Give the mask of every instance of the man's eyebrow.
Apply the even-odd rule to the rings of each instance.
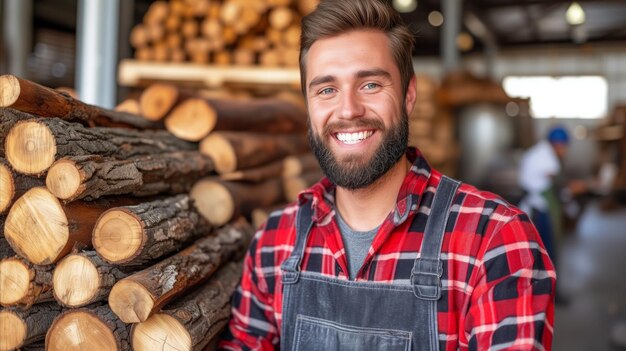
[[[313,79],[311,81],[309,84],[309,89],[310,89],[315,86],[318,85],[335,81],[336,80],[334,76],[330,75],[326,75],[324,76],[320,76]]]
[[[365,78],[375,76],[380,76],[387,79],[391,79],[391,74],[388,72],[382,69],[372,69],[370,70],[362,70],[357,72],[356,75],[359,78]]]

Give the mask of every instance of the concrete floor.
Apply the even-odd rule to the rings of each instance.
[[[557,305],[555,316],[555,328],[553,350],[609,351],[626,350],[613,344],[610,337],[613,325],[618,321],[626,322],[626,208],[603,212],[595,202],[586,207],[573,233],[563,240],[560,252],[558,272],[559,286],[560,291],[569,298],[569,305]]]

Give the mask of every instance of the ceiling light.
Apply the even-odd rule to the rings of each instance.
[[[407,13],[414,11],[417,7],[417,0],[393,0],[392,3],[393,6],[398,12]]]
[[[438,11],[431,11],[428,16],[428,20],[431,25],[435,27],[438,27],[442,25],[444,20],[442,13]]]
[[[585,13],[582,7],[576,2],[572,2],[568,8],[565,15],[567,23],[571,25],[579,25],[584,23],[585,21]]]

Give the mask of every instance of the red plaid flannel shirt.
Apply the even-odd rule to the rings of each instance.
[[[555,270],[537,233],[526,214],[490,193],[462,184],[455,195],[442,245],[442,258],[444,262],[442,298],[438,302],[438,327],[440,350],[458,350],[523,349],[550,350],[553,337]],[[298,205],[294,204],[272,214],[265,225],[255,235],[245,259],[242,281],[233,297],[231,321],[219,344],[221,350],[271,350],[279,347],[282,305],[281,263],[291,255],[295,239],[295,222]],[[409,284],[410,271],[418,254],[430,209],[441,174],[430,167],[416,149],[408,149],[407,156],[414,164],[405,179],[397,198],[397,206],[381,225],[356,280]],[[319,273],[340,279],[349,279],[344,248],[335,218],[334,203],[334,187],[326,178],[299,196],[313,198],[314,218],[316,222],[310,234],[302,263],[302,270]],[[408,218],[399,225],[394,225],[394,212],[400,215],[410,210]],[[415,215],[418,219],[412,224]]]

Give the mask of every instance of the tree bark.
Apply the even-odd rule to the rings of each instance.
[[[98,256],[95,251],[82,251],[84,252],[70,254],[62,259],[56,266],[53,273],[52,281],[54,297],[60,305],[73,308],[85,306],[97,302],[106,300],[111,289],[114,284],[129,275],[116,266],[108,263]]]
[[[21,348],[21,347],[44,339],[46,334],[54,319],[61,313],[62,309],[59,305],[54,302],[33,305],[30,309],[25,309],[14,307],[8,308],[0,311],[0,346],[0,350],[12,350]]]
[[[291,155],[301,154],[309,150],[308,142],[303,136],[291,134],[287,135],[275,135],[241,132],[213,132],[200,143],[200,152],[212,158],[213,159],[216,171],[220,174],[232,172],[238,170],[260,166],[285,157]]]
[[[192,240],[211,232],[212,227],[197,210],[190,196],[186,194],[133,206],[113,208],[103,213],[96,224],[93,233],[93,245],[100,256],[111,263],[121,265],[142,265],[155,260],[165,255],[181,249]]]
[[[70,252],[75,245],[90,246],[93,227],[99,215],[111,207],[137,204],[140,200],[136,198],[117,198],[109,200],[101,199],[91,202],[85,202],[79,201],[64,205],[45,188],[37,187],[29,190],[15,202],[8,214],[5,225],[5,236],[14,251],[31,262],[39,265],[55,263]]]
[[[239,181],[256,183],[268,180],[282,177],[284,166],[283,160],[277,160],[261,166],[250,168],[220,175],[220,179],[227,181]]]
[[[7,107],[44,117],[57,117],[65,120],[79,122],[87,126],[95,126],[148,129],[162,129],[162,125],[144,119],[139,116],[127,113],[105,109],[84,103],[67,95],[24,79],[11,75],[2,75],[0,79],[0,88],[4,91],[0,98],[0,107]]]
[[[9,164],[5,159],[0,157],[0,214],[7,212],[14,200],[22,195],[31,188],[45,185],[44,180],[43,179],[17,173],[12,170]]]
[[[222,131],[230,130],[235,131],[252,131],[260,133],[284,134],[287,133],[299,133],[304,134],[307,128],[306,123],[307,117],[306,110],[295,104],[283,100],[272,98],[265,98],[261,99],[254,99],[243,103],[235,99],[207,99],[209,105],[215,112],[217,119],[215,126],[215,130]]]
[[[5,142],[7,159],[16,171],[28,174],[38,175],[46,171],[55,160],[65,156],[99,155],[125,159],[136,156],[156,154],[189,150],[194,150],[198,147],[194,144],[183,141],[164,131],[139,131],[114,128],[86,128],[78,124],[69,123],[59,119],[35,119],[19,122],[10,130]]]
[[[52,277],[53,265],[35,265],[21,258],[15,256],[0,260],[0,305],[5,306],[10,306],[21,305],[28,309],[34,304],[53,300],[52,287]]]
[[[175,194],[188,192],[197,180],[214,172],[212,159],[196,151],[179,152],[135,157],[127,160],[117,160],[94,155],[88,156],[65,157],[57,161],[50,167],[46,179],[46,184],[51,193],[66,202],[82,199],[90,201],[106,195],[131,194],[135,196],[148,196],[163,193]]]
[[[123,323],[111,310],[108,305],[100,305],[68,310],[55,319],[46,336],[46,350],[50,351],[63,350],[63,351],[72,350],[80,351],[85,350],[115,350],[124,351],[131,350],[129,339],[130,325]]]
[[[305,154],[289,156],[281,160],[271,162],[267,164],[258,167],[250,168],[220,175],[220,179],[228,181],[240,181],[256,183],[275,178],[287,178],[297,176],[308,172],[319,171],[319,165],[313,154],[307,153]]]
[[[219,270],[209,281],[191,293],[179,299],[148,319],[144,322],[134,325],[131,331],[131,343],[134,350],[140,351],[163,350],[166,345],[180,351],[187,350],[201,351],[227,324],[231,313],[230,308],[230,299],[241,277],[242,267],[241,262],[230,262]]]
[[[198,211],[213,225],[220,226],[241,215],[248,216],[254,208],[269,206],[284,202],[283,182],[279,179],[273,179],[255,184],[222,181],[215,178],[206,178],[196,183],[190,193],[191,197],[195,200]]]
[[[5,258],[14,256],[16,254],[10,246],[5,237],[4,236],[4,229],[0,227],[0,260]],[[0,216],[0,226],[4,226],[4,216]]]
[[[214,130],[230,130],[264,132],[274,134],[297,133],[303,134],[306,130],[306,112],[302,107],[284,100],[269,98],[249,100],[244,103],[236,99],[227,99],[207,98],[199,95],[181,91],[174,87],[160,86],[150,91],[146,91],[142,96],[142,101],[146,101],[145,106],[142,102],[142,110],[148,105],[147,101],[160,101],[160,103],[154,104],[155,116],[159,116],[163,113],[168,113],[164,123],[168,131],[185,140],[196,141],[207,135]],[[249,64],[250,57],[244,60],[237,57],[244,52],[246,57],[254,53],[241,49],[235,55],[235,61],[241,64]]]
[[[131,275],[115,284],[109,296],[109,304],[114,312],[126,323],[136,323],[144,321],[168,302],[209,277],[222,265],[229,261],[238,259],[242,257],[253,230],[245,220],[237,222],[219,229],[215,235],[198,240],[195,244],[149,268]]]

